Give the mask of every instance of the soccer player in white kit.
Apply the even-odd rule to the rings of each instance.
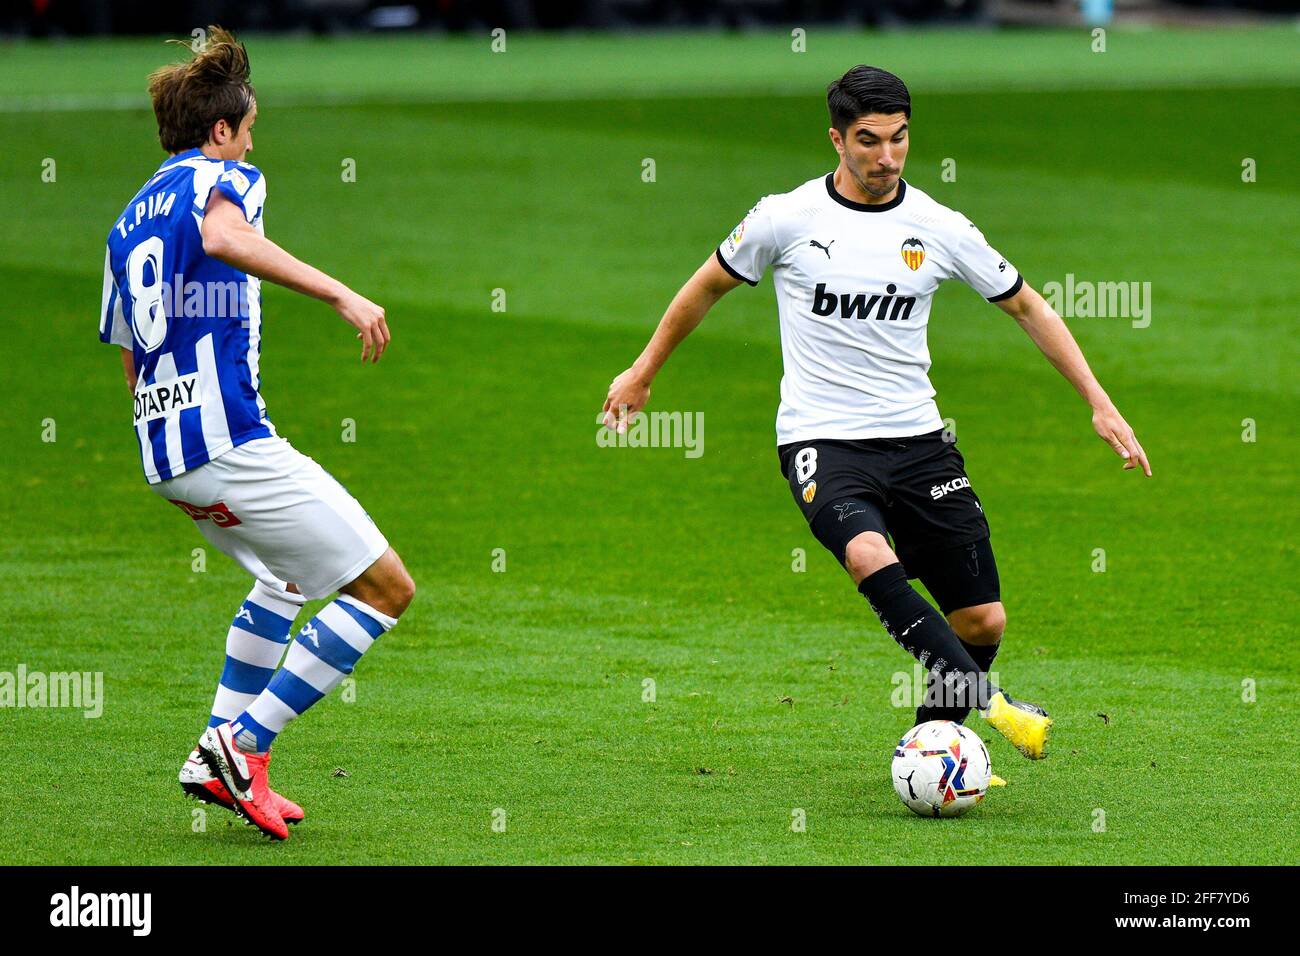
[[[267,777],[271,743],[287,724],[343,682],[363,653],[406,611],[415,587],[401,560],[355,498],[321,467],[276,434],[259,393],[262,279],[326,302],[358,332],[362,361],[378,362],[391,340],[383,309],[322,272],[296,259],[263,235],[266,177],[246,161],[257,108],[246,49],[226,31],[211,26],[207,45],[191,61],[156,70],[148,83],[166,159],[134,197],[108,233],[100,340],[120,346],[145,476],[152,489],[192,518],[205,538],[252,573],[256,583],[236,613],[227,636],[226,657],[207,729],[179,774],[187,795],[232,809],[272,838],[287,839],[287,824],[303,820],[303,809],[270,788]],[[339,596],[305,624],[289,647],[293,619],[306,601],[335,594]]]
[[[776,426],[781,470],[816,538],[839,559],[890,634],[928,669],[929,683],[916,720],[963,720],[975,706],[990,724],[1031,760],[1044,757],[1051,720],[1040,706],[1017,700],[987,680],[1006,622],[986,518],[951,436],[945,434],[930,381],[926,330],[933,294],[943,279],[958,278],[1014,318],[1091,407],[1093,428],[1124,460],[1124,468],[1151,472],[1146,453],[1093,374],[1064,322],[967,219],[901,179],[909,144],[910,94],[898,76],[863,64],[828,87],[829,135],[839,156],[839,167],[788,192],[763,198],[677,294],[638,360],[611,383],[604,406],[604,424],[619,431],[648,401],[653,377],[719,298],[741,284],[755,285],[771,268],[777,297],[784,365]],[[939,614],[908,582],[919,577],[940,606]]]

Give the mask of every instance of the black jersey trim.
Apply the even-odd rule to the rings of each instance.
[[[751,286],[758,286],[758,281],[749,279],[741,274],[730,265],[723,256],[720,247],[715,250],[715,255],[718,261],[725,271],[737,280],[744,282]]]
[[[827,174],[825,182],[828,194],[834,200],[845,207],[857,211],[874,213],[887,211],[895,208],[900,205],[904,198],[907,183],[900,178],[896,195],[893,199],[885,203],[877,204],[868,204],[856,202],[848,199],[838,192],[834,185],[834,172]]]
[[[1023,285],[1023,276],[1018,275],[1014,284],[1005,292],[999,295],[986,299],[991,303],[995,303],[1010,298],[1020,291]]]

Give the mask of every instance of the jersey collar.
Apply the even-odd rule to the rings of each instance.
[[[208,159],[197,147],[167,157],[159,167],[156,174],[167,170],[196,158]]]
[[[833,179],[834,172],[826,174],[825,182],[828,194],[835,201],[841,205],[856,211],[876,213],[890,210],[899,206],[905,197],[906,183],[900,178],[896,195],[892,200],[882,204],[868,204],[856,202],[848,199],[836,190]]]

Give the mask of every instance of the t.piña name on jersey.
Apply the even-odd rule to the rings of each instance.
[[[176,192],[159,192],[151,194],[144,200],[137,201],[134,206],[134,221],[130,223],[124,215],[114,226],[124,239],[131,231],[145,220],[159,215],[168,216],[176,198]]]

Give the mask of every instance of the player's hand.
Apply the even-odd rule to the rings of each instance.
[[[1131,428],[1112,403],[1094,410],[1092,424],[1097,434],[1111,446],[1113,450],[1125,460],[1123,469],[1128,470],[1140,467],[1148,478],[1153,474],[1146,454]]]
[[[372,363],[377,362],[387,347],[392,337],[386,324],[385,309],[354,292],[347,290],[343,297],[335,307],[340,316],[347,322],[358,329],[357,337],[363,344],[361,359],[363,363],[369,359]]]
[[[635,368],[629,368],[614,379],[610,386],[603,408],[603,425],[621,434],[626,432],[630,418],[642,410],[648,402],[650,395],[650,385]]]

